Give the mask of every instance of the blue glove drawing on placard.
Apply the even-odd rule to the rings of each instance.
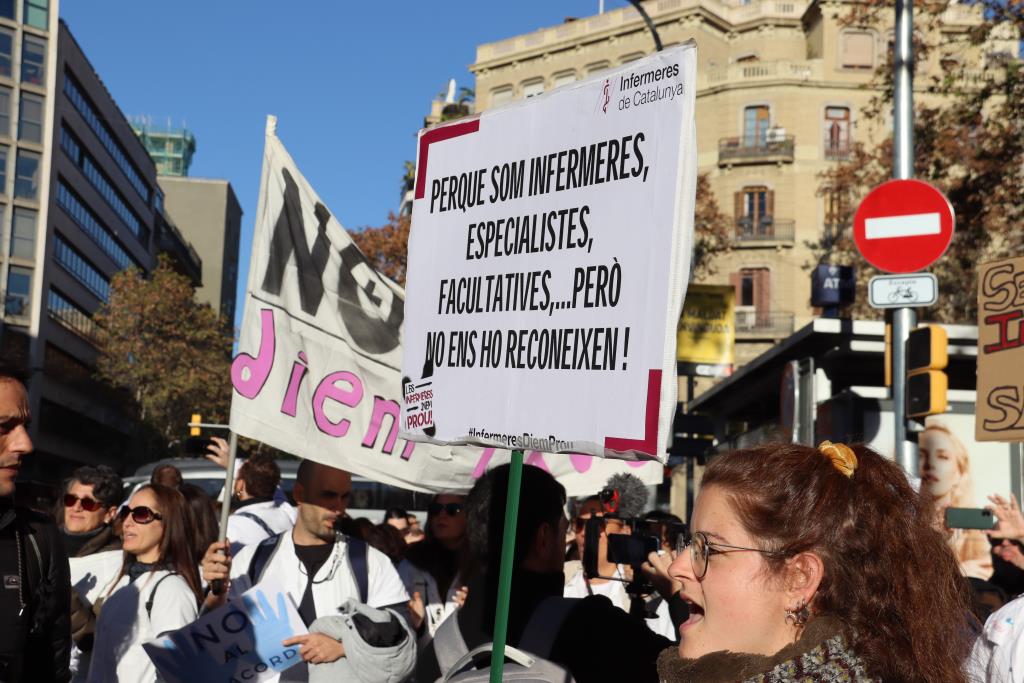
[[[177,637],[172,636],[163,639],[159,645],[152,643],[145,643],[143,647],[164,679],[172,683],[224,683],[231,680],[239,666],[239,660],[231,657],[224,662],[219,662],[209,653],[198,648],[187,635],[183,634]]]
[[[253,631],[254,651],[260,660],[266,663],[276,671],[282,671],[301,661],[297,647],[286,647],[282,645],[283,641],[298,634],[291,622],[287,593],[277,592],[276,611],[263,590],[243,595],[242,599],[250,618]],[[285,653],[291,649],[291,656]]]

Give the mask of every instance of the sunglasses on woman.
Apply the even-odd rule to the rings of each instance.
[[[428,512],[432,515],[437,515],[444,511],[448,516],[453,517],[463,512],[464,508],[464,503],[449,503],[445,504],[439,503],[431,503],[428,507]]]
[[[69,493],[64,495],[64,505],[68,508],[73,508],[77,502],[80,502],[83,509],[88,512],[95,512],[103,507],[102,503],[94,499],[87,497],[79,497],[73,494]]]
[[[163,515],[146,506],[138,506],[134,508],[130,508],[123,506],[119,512],[119,518],[123,521],[130,515],[135,523],[146,525],[156,520],[163,520]]]

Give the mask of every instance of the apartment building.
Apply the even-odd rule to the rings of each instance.
[[[227,180],[177,176],[172,174],[158,176],[158,184],[165,194],[166,211],[201,256],[203,263],[203,283],[196,291],[196,301],[208,304],[223,317],[229,327],[234,325],[242,210],[231,184]]]
[[[737,362],[742,365],[808,322],[816,314],[810,304],[812,243],[845,227],[839,223],[841,208],[821,187],[820,173],[848,157],[853,141],[875,142],[891,131],[891,118],[871,127],[863,120],[862,111],[876,93],[868,88],[877,67],[885,62],[892,42],[892,26],[859,26],[846,21],[852,5],[848,0],[650,0],[643,3],[666,47],[693,39],[698,46],[697,115],[699,172],[707,174],[721,209],[730,216],[734,226],[732,251],[715,261],[717,272],[706,282],[733,285],[736,291]],[[476,109],[480,111],[541,93],[653,53],[653,38],[635,9],[626,7],[479,46],[471,71],[476,75]],[[980,21],[979,7],[951,3],[942,18],[941,48],[919,65],[915,89],[925,98],[929,75],[951,67],[973,76],[983,68],[986,50],[966,47],[965,32]],[[1013,42],[988,49],[1016,50]]]
[[[134,266],[146,271],[154,267],[158,253],[169,253],[176,267],[200,285],[203,263],[165,213],[153,162],[58,13],[58,0],[0,0],[0,279],[5,301],[0,319],[0,354],[27,359],[30,368],[29,397],[33,420],[30,431],[37,453],[26,461],[23,477],[51,480],[81,463],[106,463],[125,470],[141,455],[131,449],[135,425],[125,407],[124,397],[100,386],[93,377],[96,357],[94,311],[109,298],[110,279],[116,272]]]

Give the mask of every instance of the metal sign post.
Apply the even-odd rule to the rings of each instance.
[[[524,454],[522,450],[515,449],[511,453],[511,465],[508,484],[504,526],[504,532],[500,565],[490,673],[490,683],[499,683],[503,680],[504,658],[507,640],[507,625],[510,602],[514,555]]]
[[[910,179],[913,175],[914,145],[913,116],[913,21],[912,16],[913,0],[896,0],[894,74],[894,136],[893,179]],[[906,440],[906,343],[910,332],[916,325],[916,311],[911,308],[903,307],[892,310],[892,370],[893,374],[892,391],[894,419],[894,456],[896,461],[912,477],[919,477],[918,449],[916,444]]]

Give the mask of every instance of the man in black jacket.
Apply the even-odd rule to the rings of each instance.
[[[23,459],[33,448],[26,429],[29,418],[27,393],[19,375],[0,365],[0,575],[3,581],[0,600],[0,683],[27,681],[44,683],[69,681],[70,626],[69,621],[70,585],[68,560],[55,524],[43,515],[14,505],[14,483]]]
[[[583,599],[568,613],[553,643],[549,659],[567,669],[578,683],[605,681],[657,681],[656,661],[659,653],[674,643],[650,630],[643,620],[629,615],[603,596],[595,595]],[[537,606],[547,598],[562,595],[564,587],[563,567],[568,520],[565,514],[565,490],[551,475],[536,467],[524,467],[514,555],[514,568],[508,622],[508,644],[516,646],[522,638],[525,628]],[[483,567],[479,575],[469,579],[467,601],[456,614],[460,631],[469,650],[492,641],[500,555],[509,473],[509,466],[502,466],[491,471],[477,482],[467,500],[467,522],[468,554]],[[432,643],[419,654],[415,679],[422,683],[436,680],[441,675]]]

